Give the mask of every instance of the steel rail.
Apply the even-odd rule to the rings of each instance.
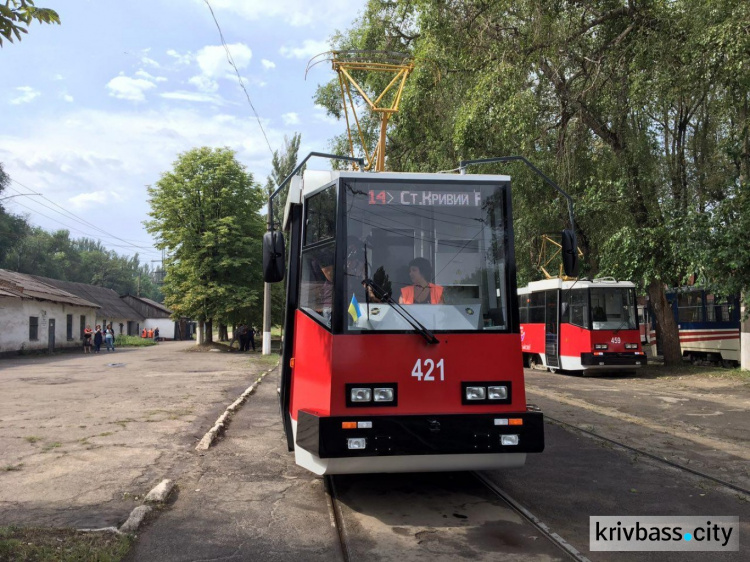
[[[338,536],[341,555],[344,562],[350,562],[352,559],[348,544],[348,539],[343,516],[338,502],[335,484],[332,475],[325,475],[324,480],[327,501],[332,524],[334,527]]]
[[[647,452],[610,438],[598,434],[579,427],[573,424],[568,423],[550,416],[545,413],[544,416],[546,420],[552,421],[562,426],[568,427],[585,434],[620,447],[643,456],[670,466],[709,480],[750,497],[750,490],[741,487],[713,476],[677,463]]]
[[[543,522],[504,491],[498,485],[483,474],[479,472],[472,472],[473,475],[493,493],[499,497],[523,518],[538,530],[567,556],[573,560],[580,562],[592,562],[558,534],[553,531]]]

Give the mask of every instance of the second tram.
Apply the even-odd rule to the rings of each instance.
[[[630,282],[619,282],[609,278],[602,279],[566,281],[555,279],[533,282],[518,291],[522,347],[525,364],[531,367],[553,370],[592,372],[604,370],[634,370],[648,362],[642,348],[636,309],[637,304],[634,284]]]
[[[485,175],[374,173],[308,170],[291,180],[284,221],[288,239],[287,303],[279,395],[287,442],[298,464],[317,474],[465,470],[486,469],[524,465],[526,454],[544,450],[543,415],[526,403],[518,316],[510,185],[509,176]],[[264,260],[283,259],[284,245],[277,232],[268,232],[264,241]],[[279,280],[283,273],[269,275],[264,261],[265,280]]]

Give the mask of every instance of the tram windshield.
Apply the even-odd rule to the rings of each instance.
[[[634,290],[629,288],[604,287],[590,289],[592,326],[594,330],[611,330],[636,329],[636,302]]]
[[[383,294],[400,304],[410,317],[429,330],[450,331],[504,330],[508,328],[506,259],[508,241],[505,210],[505,187],[501,184],[473,183],[464,181],[432,183],[422,182],[344,181],[347,246],[344,267],[344,310],[346,331],[413,331],[413,327]],[[376,287],[367,290],[361,282],[367,277]]]

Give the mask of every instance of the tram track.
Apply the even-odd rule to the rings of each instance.
[[[464,472],[466,482],[477,482],[477,490],[484,490],[487,498],[494,498],[493,505],[502,506],[498,509],[506,509],[515,513],[529,526],[546,539],[550,547],[549,553],[559,552],[559,560],[573,560],[577,562],[591,562],[590,560],[517,501],[511,497],[487,476],[479,472]],[[342,505],[335,477],[330,475],[323,477],[329,513],[338,541],[338,548],[341,560],[348,562],[358,559],[357,552],[361,553],[355,545],[357,540],[361,541],[361,537],[350,537],[345,514],[346,510]],[[416,552],[403,551],[404,561],[419,559],[435,552],[420,550]],[[499,556],[502,552],[484,551],[487,556]],[[415,520],[419,520],[419,509],[413,511]],[[440,532],[434,530],[422,531],[417,534]],[[423,528],[422,524],[415,522],[415,527]],[[495,529],[500,535],[504,534],[502,530]],[[383,559],[390,559],[386,553]],[[378,517],[373,512],[371,516]],[[530,551],[528,556],[533,556]]]
[[[545,413],[545,421],[548,420],[562,426],[611,444],[666,465],[714,482],[734,491],[738,492],[750,498],[750,490],[703,472],[666,459],[616,440],[596,433],[567,422],[555,418]]]
[[[328,475],[324,477],[324,482],[327,502],[330,516],[339,541],[339,545],[342,562],[350,562],[351,558],[350,549],[348,545],[346,529],[345,528],[343,515],[337,498],[335,482],[332,475]]]
[[[542,521],[510,496],[495,483],[481,472],[473,472],[472,474],[486,487],[494,494],[500,498],[544,536],[562,551],[564,555],[578,562],[592,562],[582,554],[562,537],[553,531]]]

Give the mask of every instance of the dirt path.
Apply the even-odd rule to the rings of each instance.
[[[267,367],[269,362],[236,353],[187,351],[196,346],[191,342],[167,342],[154,347],[121,349],[113,353],[0,360],[0,524],[93,528],[120,525],[148,491],[163,478],[179,478],[196,443],[224,409]]]

